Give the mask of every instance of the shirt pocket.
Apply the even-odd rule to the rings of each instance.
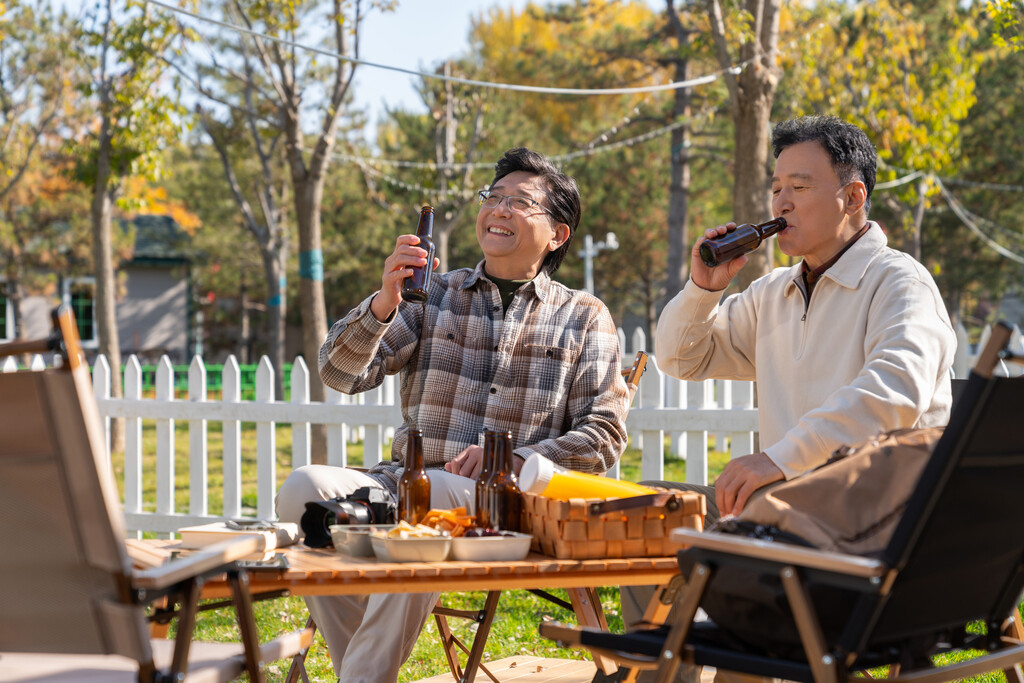
[[[523,377],[524,405],[527,411],[550,412],[553,407],[563,406],[567,403],[568,395],[571,385],[574,360],[570,349],[555,346],[524,344],[518,376]]]
[[[430,337],[430,357],[427,362],[430,373],[442,373],[453,378],[452,386],[458,386],[458,377],[469,376],[472,372],[472,354],[466,351],[464,337],[460,330],[443,326],[435,326]]]

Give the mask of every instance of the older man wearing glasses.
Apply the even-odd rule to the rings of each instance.
[[[400,373],[403,422],[392,443],[392,459],[364,473],[345,468],[310,466],[293,471],[278,493],[277,510],[282,521],[299,521],[307,501],[348,495],[361,486],[382,487],[395,496],[409,427],[421,428],[433,508],[472,507],[474,480],[480,472],[484,429],[509,429],[512,433],[517,473],[525,459],[536,452],[562,466],[584,472],[604,472],[616,462],[626,446],[627,389],[619,371],[621,356],[615,327],[607,308],[591,294],[566,287],[550,278],[563,260],[581,217],[581,203],[576,183],[540,154],[524,148],[510,149],[497,163],[491,187],[481,192],[476,234],[484,257],[475,267],[434,275],[425,305],[403,302],[399,292],[413,267],[426,265],[427,253],[415,235],[401,235],[385,264],[380,289],[333,326],[320,352],[319,373],[326,384],[350,395],[379,386],[385,374]],[[395,680],[438,596],[434,594],[307,598],[310,611],[324,634],[338,676],[346,683]]]

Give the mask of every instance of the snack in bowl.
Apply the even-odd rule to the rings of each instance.
[[[466,531],[473,528],[476,521],[474,515],[468,515],[465,507],[460,507],[452,509],[430,509],[420,523],[447,532],[453,537],[458,537],[464,535]]]
[[[529,552],[532,539],[531,535],[516,532],[472,529],[463,536],[452,539],[451,555],[453,560],[470,561],[514,561],[524,559]]]
[[[376,532],[370,535],[371,546],[378,559],[387,562],[421,562],[442,561],[448,557],[452,539],[448,533],[421,524],[413,525],[401,521],[398,525],[386,532]]]

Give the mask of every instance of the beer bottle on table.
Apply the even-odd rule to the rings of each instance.
[[[495,466],[496,444],[498,436],[498,432],[491,430],[484,430],[484,443],[482,461],[482,467],[475,485],[475,505],[476,525],[480,528],[492,528],[490,513],[492,496],[490,487],[495,474]]]
[[[514,457],[510,431],[501,430],[496,440],[497,454],[492,490],[493,497],[490,512],[490,520],[494,528],[507,531],[521,531],[522,497],[514,471],[513,462]]]
[[[425,470],[421,429],[413,428],[408,433],[405,467],[398,484],[398,520],[414,525],[419,523],[426,515],[430,509],[430,481]]]
[[[422,206],[416,233],[420,240],[418,246],[427,250],[427,262],[423,267],[413,267],[413,274],[404,280],[401,295],[404,300],[416,303],[423,303],[427,301],[431,278],[431,274],[434,268],[435,246],[432,236],[433,224],[433,208],[429,206]]]
[[[759,224],[744,224],[723,235],[703,241],[698,249],[702,262],[709,267],[715,267],[756,249],[766,239],[784,229],[787,225],[786,219],[781,217]]]

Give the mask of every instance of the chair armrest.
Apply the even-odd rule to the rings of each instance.
[[[671,530],[672,540],[684,546],[771,562],[782,565],[792,565],[867,579],[883,578],[889,569],[883,562],[858,556],[819,550],[781,543],[768,542],[750,538],[712,532],[702,532],[682,527]]]
[[[260,553],[265,550],[266,540],[258,536],[243,536],[212,545],[158,567],[132,572],[132,586],[149,590],[159,590],[175,584],[181,581],[211,572],[255,553]]]

